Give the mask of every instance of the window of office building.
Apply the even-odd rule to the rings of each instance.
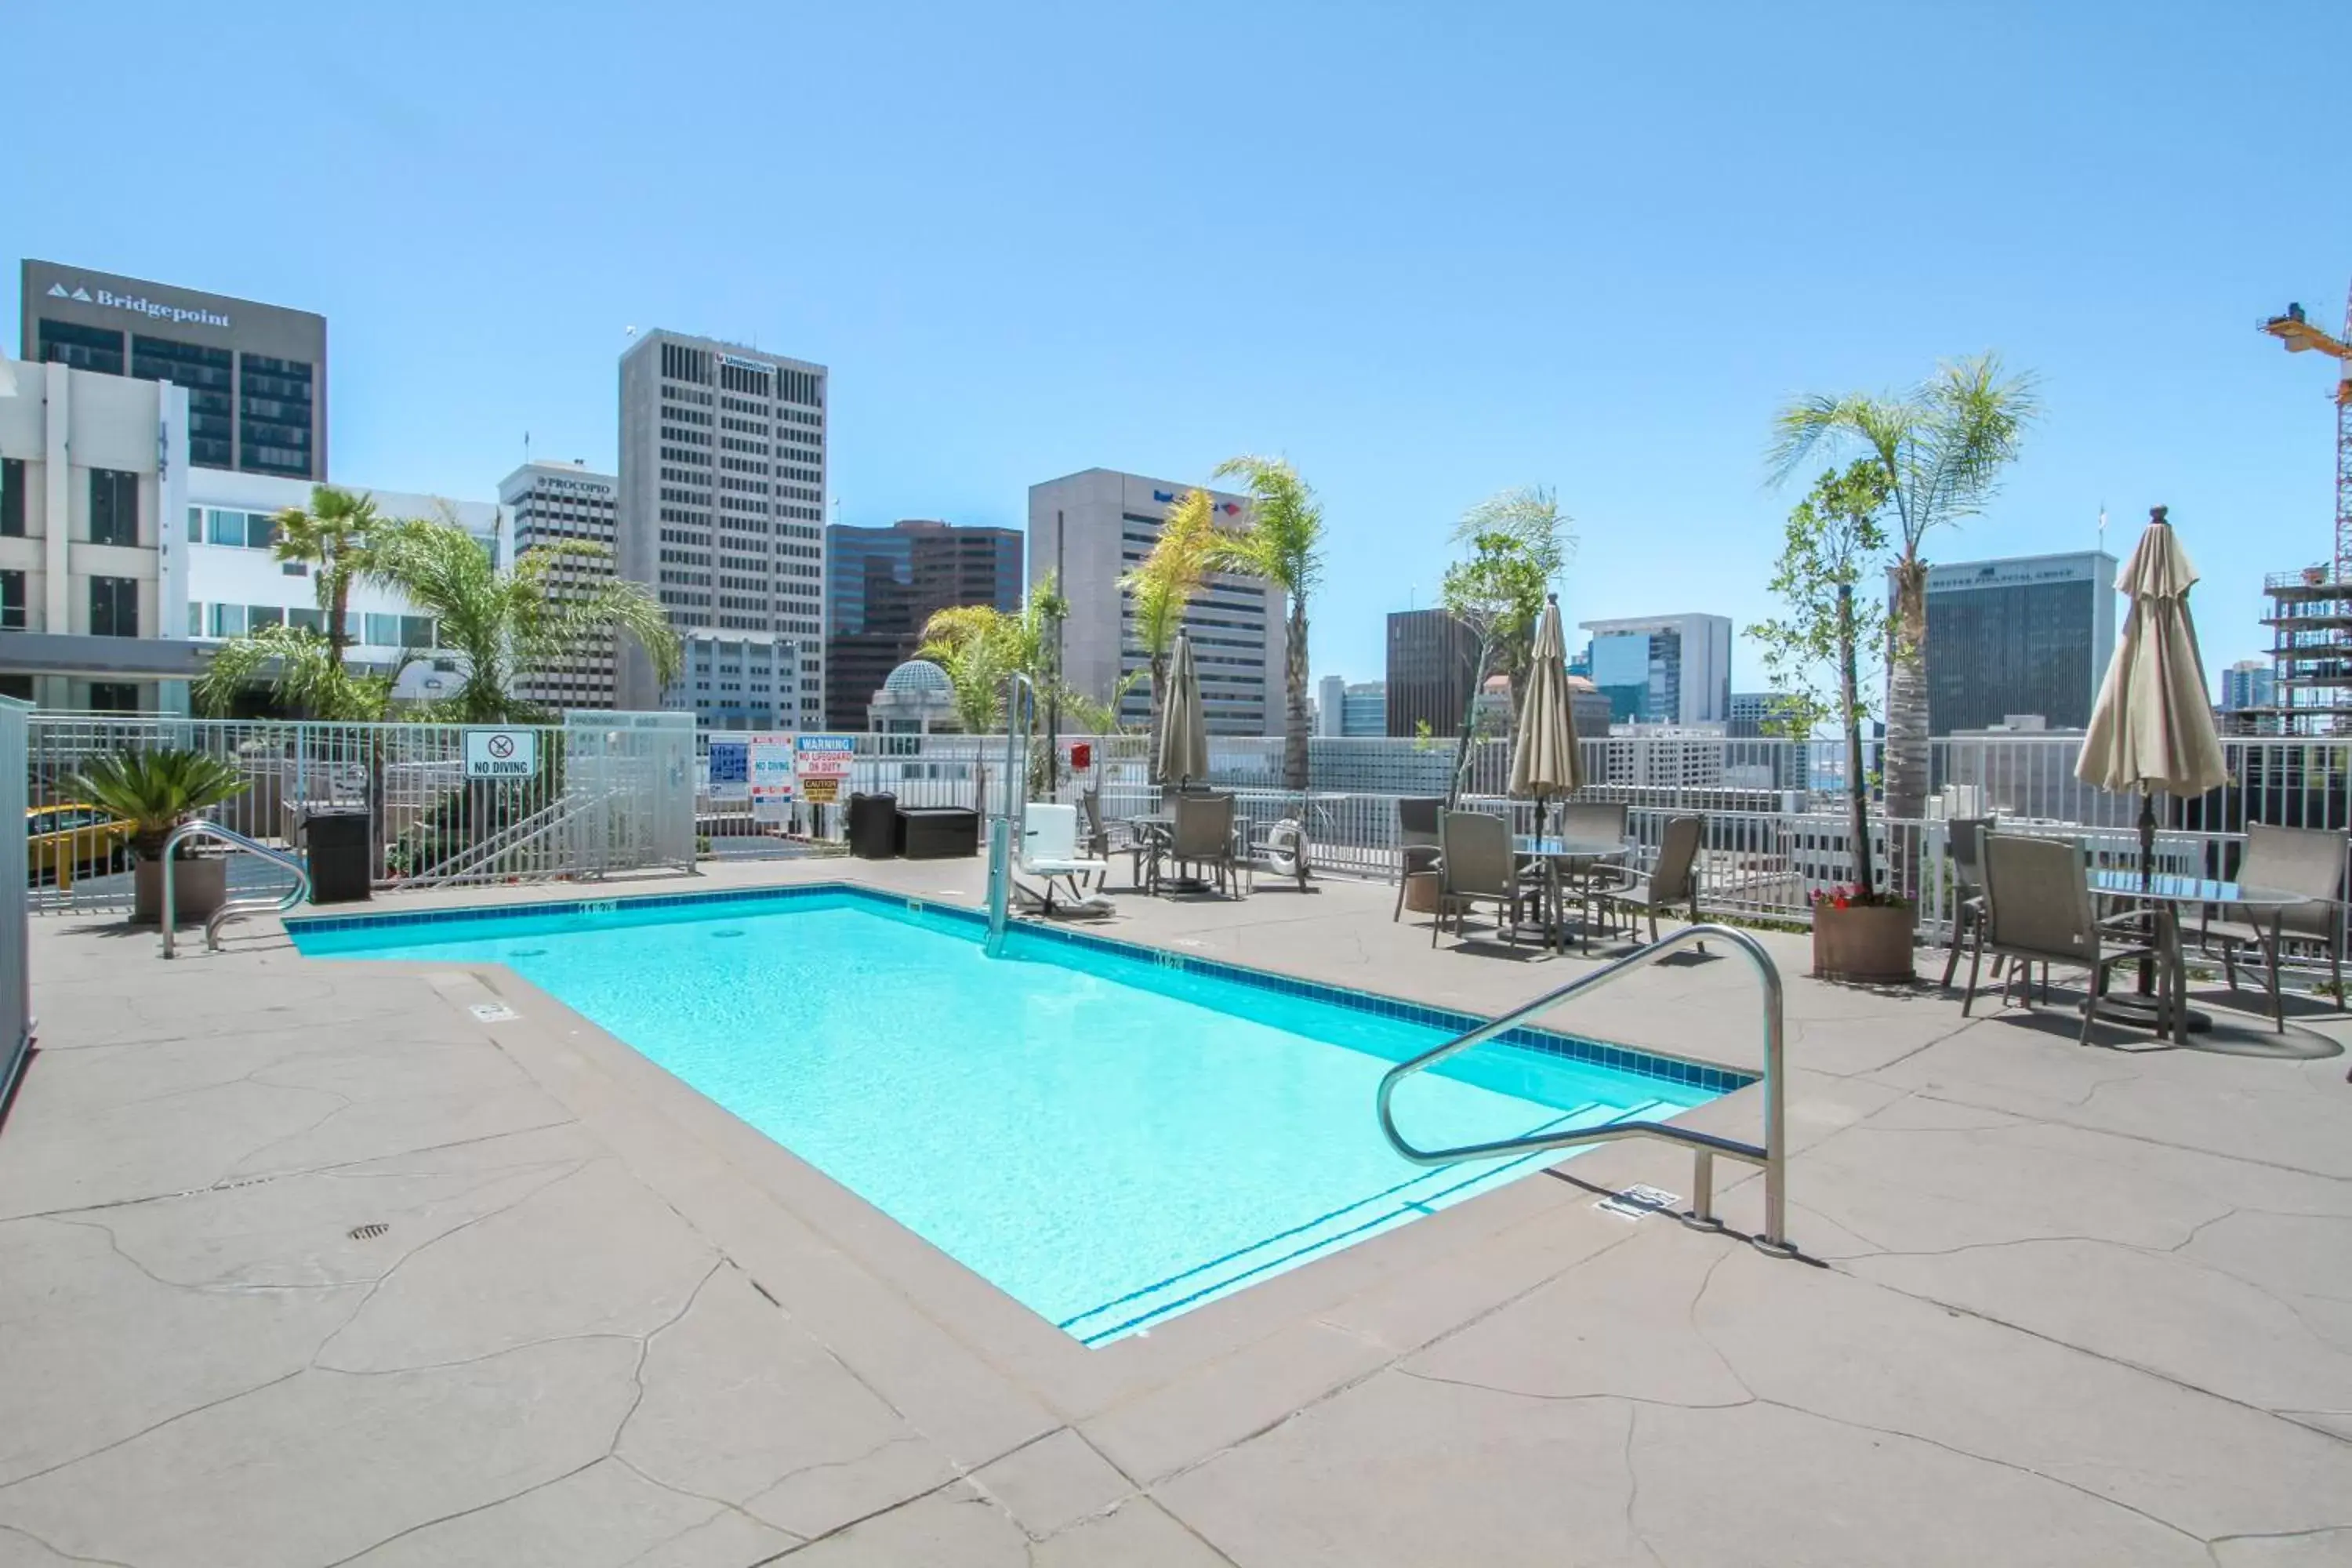
[[[432,617],[371,613],[363,616],[363,641],[370,646],[404,648],[425,648],[435,646],[436,629]]]
[[[134,637],[139,637],[138,584],[135,579],[95,575],[89,579],[90,606],[89,627],[92,636]]]
[[[271,514],[234,510],[204,508],[203,542],[216,545],[263,550],[269,549],[275,542],[277,529],[275,519]],[[197,533],[192,529],[191,539],[197,539]]]
[[[248,353],[240,356],[238,395],[240,467],[247,470],[282,474],[300,478],[314,477],[310,447],[313,410],[313,368],[309,363]]]
[[[23,537],[26,531],[26,464],[22,458],[0,458],[0,536]]]
[[[41,360],[110,374],[122,374],[124,368],[123,334],[120,331],[43,319],[37,327],[38,356]]]
[[[138,476],[132,472],[102,468],[89,469],[90,497],[90,541],[97,544],[134,545],[139,542],[138,516]]]
[[[232,423],[233,414],[232,359],[231,351],[133,333],[131,340],[131,374],[137,379],[171,382],[189,390],[189,459],[193,466],[228,469],[233,467]]]
[[[27,625],[26,573],[22,570],[0,570],[0,630],[25,630]]]
[[[140,710],[139,688],[136,683],[123,682],[92,681],[89,687],[89,709],[93,711],[136,712]]]

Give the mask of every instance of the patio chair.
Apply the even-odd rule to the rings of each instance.
[[[1970,1016],[1982,955],[1989,951],[2016,963],[2012,974],[2023,973],[2026,1006],[2032,1006],[2032,963],[2045,964],[2044,998],[2048,996],[2047,966],[2055,963],[2086,968],[2091,978],[2079,1042],[2086,1045],[2111,970],[2119,963],[2155,956],[2156,948],[2142,941],[2110,948],[2105,943],[2122,921],[2103,922],[2095,916],[2090,889],[2088,855],[2080,842],[1988,832],[1980,836],[1984,916],[1976,930],[1962,1015]]]
[[[1690,923],[1699,923],[1698,854],[1704,834],[1705,817],[1694,814],[1671,817],[1664,825],[1657,860],[1646,874],[1618,869],[1615,879],[1596,879],[1586,889],[1587,905],[1623,910],[1633,916],[1647,915],[1650,942],[1659,940],[1658,912],[1675,903],[1687,902]]]
[[[1086,876],[1108,877],[1108,861],[1081,853],[1078,842],[1078,807],[1068,804],[1033,802],[1027,804],[1017,871],[1040,879],[1040,889],[1020,889],[1037,902],[1043,914],[1055,913],[1056,884],[1067,884],[1069,902],[1108,912],[1108,901],[1088,896],[1085,887]]]
[[[1213,869],[1220,891],[1230,897],[1234,888],[1237,861],[1234,830],[1236,798],[1229,793],[1208,795],[1182,792],[1170,798],[1173,826],[1161,854],[1183,877],[1186,868]]]
[[[1433,872],[1437,868],[1441,848],[1439,820],[1445,805],[1442,797],[1405,797],[1396,799],[1396,841],[1400,848],[1400,872],[1392,924],[1400,920],[1408,879],[1416,872]]]
[[[2215,922],[2209,908],[2198,931],[2200,949],[2219,945],[2230,987],[2237,989],[2237,957],[2251,947],[2266,967],[2268,996],[2276,1028],[2284,1031],[2280,981],[2281,946],[2286,939],[2316,942],[2327,954],[2338,1005],[2345,1004],[2343,970],[2346,944],[2344,887],[2347,837],[2344,832],[2290,828],[2251,823],[2235,881],[2245,887],[2304,894],[2312,901],[2256,911],[2238,905],[2221,905],[2222,919]]]
[[[1081,792],[1078,803],[1082,816],[1083,852],[1088,857],[1108,860],[1118,852],[1130,855],[1132,882],[1139,889],[1144,886],[1143,861],[1149,848],[1129,823],[1108,823],[1101,813],[1099,787],[1090,787]]]
[[[1502,817],[1476,812],[1446,811],[1440,816],[1439,898],[1430,944],[1434,948],[1449,910],[1455,916],[1457,935],[1465,937],[1469,906],[1479,900],[1497,904],[1496,927],[1507,942],[1516,943],[1517,921],[1523,901],[1529,894],[1518,879],[1510,824]]]
[[[1952,984],[1960,952],[1971,934],[1980,928],[1984,918],[1981,865],[1981,844],[1994,819],[1989,817],[1951,818],[1948,824],[1948,855],[1953,875],[1953,911],[1949,946],[1941,985],[1948,990]]]

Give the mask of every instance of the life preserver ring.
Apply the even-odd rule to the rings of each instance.
[[[1294,877],[1298,875],[1306,861],[1307,851],[1307,838],[1302,826],[1296,819],[1285,818],[1275,824],[1268,833],[1266,842],[1266,858],[1269,868],[1280,876]]]

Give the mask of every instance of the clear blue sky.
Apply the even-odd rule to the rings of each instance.
[[[31,255],[320,310],[331,319],[335,478],[483,498],[522,452],[614,461],[616,362],[629,323],[728,335],[832,366],[834,487],[848,522],[921,516],[1019,525],[1029,483],[1097,464],[1192,480],[1237,450],[1286,453],[1322,491],[1332,528],[1328,576],[1313,607],[1315,674],[1379,675],[1384,611],[1429,601],[1462,509],[1505,486],[1553,485],[1581,535],[1562,602],[1573,617],[1695,609],[1756,620],[1787,497],[1765,489],[1759,458],[1770,413],[1791,392],[1905,384],[1944,357],[1993,347],[2043,376],[2049,415],[1990,513],[1931,546],[1943,560],[2085,546],[2105,502],[2120,556],[2151,502],[2167,502],[2207,581],[2196,601],[2211,664],[2257,651],[2261,574],[2320,559],[2331,546],[2331,367],[2256,335],[2256,320],[2295,298],[2333,326],[2352,269],[2352,140],[2327,64],[2352,57],[2352,6],[2125,5],[1769,6],[661,5],[174,7],[30,0],[5,23],[16,79],[0,258]],[[1743,642],[1735,683],[1763,684]]]

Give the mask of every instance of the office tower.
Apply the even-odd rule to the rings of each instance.
[[[1341,734],[1347,738],[1378,737],[1386,735],[1386,687],[1383,681],[1349,683],[1344,689]]]
[[[186,681],[196,672],[194,647],[180,637],[187,593],[187,550],[181,519],[185,504],[188,401],[184,389],[53,363],[0,361],[0,694],[72,710],[186,711]]]
[[[799,638],[793,635],[723,632],[699,628],[683,635],[679,674],[661,694],[663,708],[693,711],[699,728],[761,731],[798,728],[804,689],[799,672]]]
[[[1782,693],[1772,691],[1732,693],[1729,700],[1727,736],[1734,739],[1756,739],[1769,734],[1768,727],[1772,724],[1779,706],[1785,699]]]
[[[1315,734],[1316,738],[1340,738],[1344,733],[1346,681],[1339,676],[1327,676],[1318,682]]]
[[[622,358],[617,555],[621,575],[653,586],[679,631],[748,634],[791,643],[798,691],[779,698],[778,724],[814,729],[823,721],[824,558],[826,368],[709,339],[658,331],[643,335]],[[660,696],[643,652],[624,640],[616,660],[619,706],[650,708]]]
[[[870,706],[894,669],[914,657],[924,626],[937,610],[963,605],[987,605],[1010,613],[1019,609],[1022,595],[1022,534],[1012,529],[952,525],[943,521],[908,520],[885,527],[831,525],[825,531],[827,605],[825,665],[827,729],[849,732],[867,728]]]
[[[1063,628],[1062,669],[1073,689],[1107,701],[1122,680],[1138,676],[1118,703],[1122,722],[1143,725],[1150,711],[1146,654],[1134,634],[1130,600],[1118,580],[1149,554],[1167,511],[1192,486],[1096,468],[1030,487],[1027,576],[1033,584],[1057,571],[1071,612]],[[1201,679],[1207,727],[1212,734],[1261,736],[1284,733],[1286,635],[1282,595],[1267,584],[1246,576],[1215,574],[1192,599],[1182,618]],[[1217,526],[1237,531],[1249,526],[1250,504],[1246,497],[1212,491]]]
[[[1476,631],[1441,608],[1391,613],[1387,618],[1385,727],[1389,735],[1409,737],[1420,733],[1424,724],[1433,736],[1458,735],[1471,695],[1470,686],[1480,649]]]
[[[1585,621],[1580,626],[1591,637],[1588,654],[1590,679],[1611,700],[1613,717],[1620,722],[1675,725],[1727,724],[1730,718],[1731,621],[1727,617],[1697,613]]]
[[[537,546],[572,543],[600,544],[609,553],[616,544],[618,479],[614,476],[594,473],[577,463],[530,462],[517,468],[499,483],[499,498],[511,518],[512,547],[517,555]],[[607,637],[559,660],[551,668],[526,671],[516,684],[517,696],[554,710],[613,709],[617,700],[615,639]],[[551,595],[557,599],[572,598],[615,575],[615,561],[609,556],[602,562],[575,561],[555,567],[550,574]]]
[[[188,461],[195,466],[322,481],[328,475],[326,320],[317,314],[27,258],[21,266],[21,352],[24,359],[185,387],[189,395]]]
[[[2039,715],[2053,729],[2084,728],[2113,649],[2116,634],[2116,559],[2101,551],[1932,565],[1927,585],[1926,668],[1931,734],[1938,736],[1999,725],[2011,715]],[[1894,581],[1889,573],[1889,607],[1894,610]]]
[[[2273,667],[2264,660],[2247,659],[2235,662],[2222,671],[2220,707],[2226,712],[2269,709],[2274,705],[2275,676]]]

